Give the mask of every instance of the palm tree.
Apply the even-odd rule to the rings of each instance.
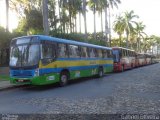
[[[141,45],[140,40],[143,39],[144,39],[144,34],[146,36],[148,35],[144,32],[145,26],[143,23],[144,22],[138,22],[136,27],[135,30],[135,31],[137,35],[137,51],[140,51]]]
[[[98,5],[98,0],[89,0],[88,4],[89,4],[90,9],[93,11],[94,21],[94,39],[96,39],[96,7],[98,6],[97,3]]]
[[[79,31],[81,34],[81,15],[83,12],[82,5],[82,1],[80,0],[78,0],[79,3],[77,8],[79,16]]]
[[[8,26],[9,22],[9,0],[6,0],[6,31],[10,30],[9,29],[9,24]]]
[[[85,36],[86,39],[87,37],[87,27],[86,14],[86,0],[83,0],[83,11],[84,23]]]
[[[58,7],[59,17],[59,21],[60,23],[61,25],[62,24],[61,13],[61,8],[60,10],[62,3],[61,5],[61,0],[58,0]],[[62,34],[62,26],[60,25],[60,29],[60,30]]]
[[[108,19],[107,21],[108,15],[108,10],[107,10],[110,5],[112,8],[114,7],[118,8],[118,4],[122,3],[121,2],[121,0],[106,0],[105,4],[104,2],[105,8],[105,31],[106,37],[106,41],[108,41],[108,32],[109,34],[108,25]],[[110,42],[110,47],[111,45],[111,40]]]
[[[43,22],[44,32],[47,36],[49,33],[49,29],[48,16],[48,7],[47,3],[48,5],[48,0],[43,0]]]
[[[97,3],[96,10],[97,10],[99,15],[100,15],[101,21],[101,31],[103,34],[103,15],[102,14],[104,10],[107,3],[107,1],[105,0],[98,0],[98,5]]]
[[[67,28],[67,34],[68,32],[68,27],[70,30],[71,33],[71,21],[69,17],[67,16],[66,11],[66,10],[70,11],[68,10],[69,6],[68,8],[69,5],[68,0],[58,0],[59,8],[59,14],[60,24],[60,28],[61,32],[66,33],[66,26]],[[68,15],[71,16],[71,15],[72,14]]]
[[[123,24],[124,20],[123,22],[123,17],[119,15],[116,19],[113,24],[113,29],[119,36],[119,46],[121,46],[122,39],[122,35],[124,32],[124,28]]]
[[[149,43],[150,38],[146,37],[144,40],[143,46],[143,50],[145,54],[147,51],[148,50],[150,50],[150,46],[151,47]]]
[[[56,14],[56,7],[57,3],[56,0],[49,0],[48,3],[48,8],[49,18],[49,22],[50,28],[51,28],[55,31],[57,31],[57,24],[59,21],[59,20]]]
[[[74,19],[75,20],[73,26],[74,24],[74,31],[77,32],[77,16],[78,12],[80,17],[82,15],[81,14],[82,10],[82,1],[80,0],[73,0],[72,9],[72,16]],[[79,20],[81,18],[79,17]],[[80,20],[80,21],[81,21],[82,20]]]
[[[127,36],[126,41],[126,46],[128,49],[129,45],[128,42],[131,32],[135,31],[134,30],[134,25],[137,25],[136,21],[132,20],[135,18],[139,18],[139,16],[134,14],[134,11],[133,10],[129,12],[128,11],[124,13],[124,17],[123,15],[124,18],[122,26],[123,26],[126,33],[126,38]]]
[[[158,55],[158,49],[160,42],[160,37],[153,35],[151,36],[150,37],[149,42],[150,46],[152,49],[152,55],[153,53],[153,48],[156,47],[157,47],[156,55],[157,53]]]

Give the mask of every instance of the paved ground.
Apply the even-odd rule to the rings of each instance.
[[[0,91],[4,89],[5,88],[9,88],[13,86],[12,83],[11,85],[9,81],[0,81]]]
[[[62,113],[67,114],[71,113],[82,114],[89,114],[96,113],[100,114],[111,113],[139,113],[137,114],[144,113],[160,113],[160,63],[152,65],[143,67],[131,70],[121,73],[117,73],[111,74],[99,79],[93,78],[82,79],[77,82],[73,82],[65,87],[59,87],[56,85],[47,86],[43,87],[32,87],[28,86],[21,88],[12,89],[4,91],[0,91],[0,113],[16,113],[14,114],[21,113]]]

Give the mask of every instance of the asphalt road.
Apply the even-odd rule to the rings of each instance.
[[[122,73],[114,73],[106,75],[102,78],[85,78],[81,79],[76,82],[71,82],[68,86],[64,87],[58,87],[57,85],[53,85],[41,87],[37,87],[27,86],[25,87],[12,89],[0,92],[0,113],[9,114],[14,113],[12,114],[27,113],[40,113],[38,114],[45,113],[53,113],[58,114],[56,113],[73,114],[73,113],[80,114],[84,114],[82,113],[89,114],[96,113],[100,114],[111,113],[113,114],[118,113],[138,113],[138,114],[142,113],[151,114],[156,113],[160,113],[160,63],[151,65],[126,71]]]

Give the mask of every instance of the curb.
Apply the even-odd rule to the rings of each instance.
[[[4,87],[0,87],[0,91],[10,90],[11,89],[22,87],[24,85],[11,85]]]

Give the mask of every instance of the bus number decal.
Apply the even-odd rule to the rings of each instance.
[[[76,71],[75,73],[75,77],[80,77],[80,71]]]
[[[48,75],[47,80],[55,80],[55,76],[49,76]]]

